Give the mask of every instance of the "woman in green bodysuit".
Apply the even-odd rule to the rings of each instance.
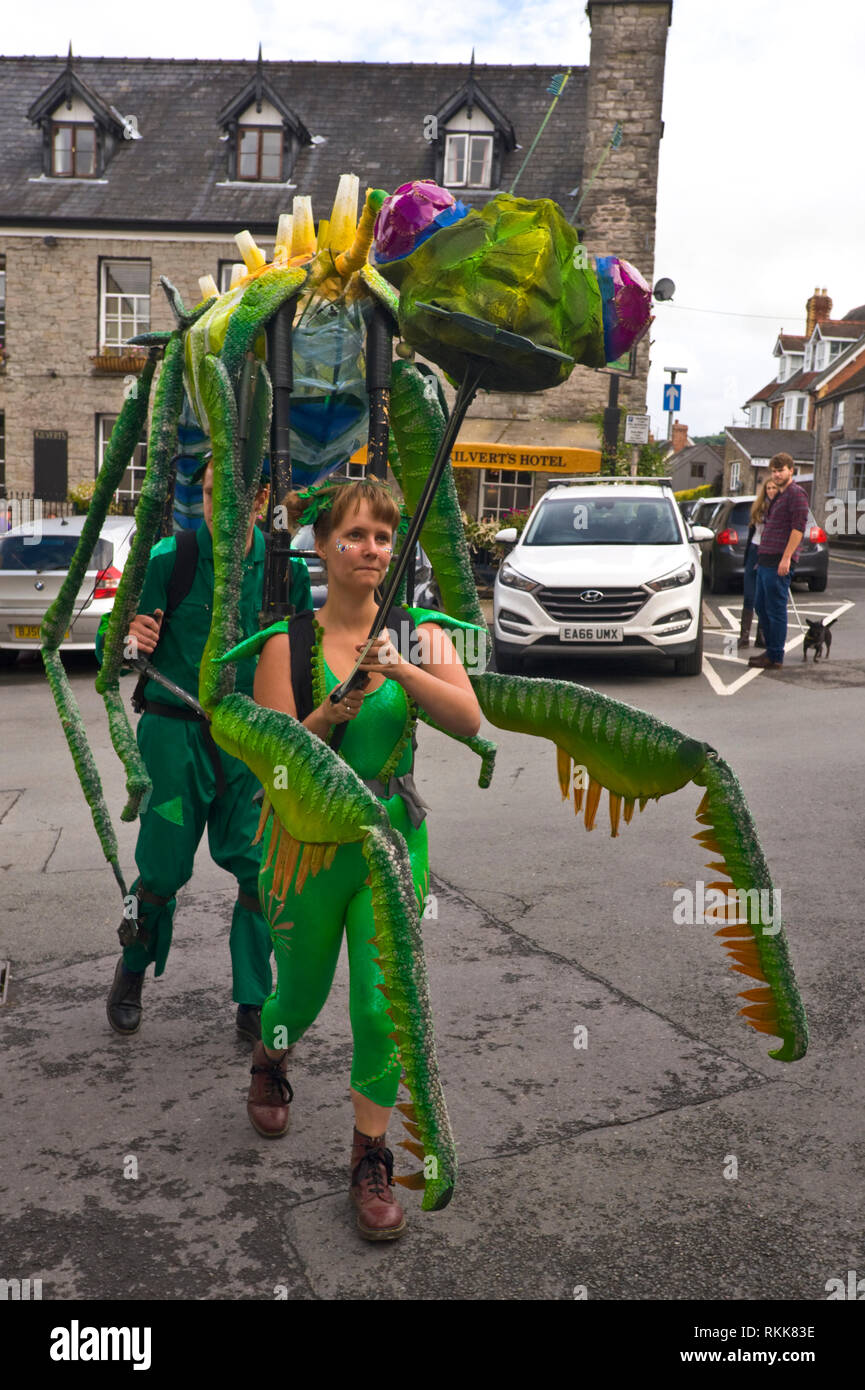
[[[315,622],[311,655],[313,709],[301,722],[327,742],[335,726],[348,723],[339,752],[384,803],[391,823],[406,839],[420,911],[428,885],[426,828],[412,778],[414,707],[419,705],[447,732],[470,737],[480,728],[480,709],[462,664],[448,636],[435,623],[423,622],[416,628],[419,662],[404,660],[384,630],[362,663],[369,680],[364,690],[352,690],[335,706],[328,693],[349,675],[366,640],[377,609],[376,593],[390,562],[399,509],[385,485],[368,481],[317,488],[313,507],[295,494],[287,499],[290,524],[305,508],[315,513],[315,548],[327,566],[328,597]],[[350,1083],[355,1121],[351,1166],[351,1196],[356,1206],[359,1233],[368,1239],[391,1239],[403,1233],[405,1214],[393,1195],[391,1151],[385,1147],[386,1130],[402,1070],[380,984],[367,865],[358,843],[339,846],[330,867],[308,877],[298,894],[292,882],[281,901],[273,893],[274,866],[260,870],[259,895],[270,926],[278,970],[278,986],[262,1008],[262,1042],[256,1045],[248,1104],[249,1117],[258,1132],[272,1138],[286,1133],[291,1090],[286,1077],[286,1053],[317,1017],[329,993],[345,929],[350,967],[350,1014],[354,1048]],[[298,716],[292,681],[290,640],[287,633],[272,636],[262,648],[253,692],[258,703]]]

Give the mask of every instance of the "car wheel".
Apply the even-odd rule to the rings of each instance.
[[[828,580],[826,575],[820,576],[814,576],[808,577],[808,587],[810,592],[825,592]]]
[[[674,669],[676,675],[689,676],[698,676],[702,670],[703,648],[703,622],[701,613],[696,642],[694,651],[686,656],[674,658]]]

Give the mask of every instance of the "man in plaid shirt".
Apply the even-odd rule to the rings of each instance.
[[[787,604],[793,568],[798,559],[808,516],[808,498],[803,489],[793,481],[793,458],[788,453],[778,453],[770,461],[770,470],[779,490],[769,507],[759,547],[757,562],[755,605],[766,642],[765,654],[749,660],[748,666],[779,669],[783,663],[787,630]]]

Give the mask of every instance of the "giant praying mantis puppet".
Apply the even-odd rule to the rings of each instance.
[[[405,340],[457,378],[466,361],[489,389],[539,389],[565,379],[575,360],[602,365],[601,319],[615,296],[602,286],[555,204],[500,196],[479,213],[467,212],[431,184],[404,185],[385,206],[382,191],[369,191],[358,223],[356,192],[342,181],[332,217],[315,232],[308,200],[298,200],[293,218],[282,219],[270,264],[246,233],[238,238],[247,268],[229,292],[211,295],[188,313],[174,288],[163,280],[177,321],[173,331],[147,334],[148,361],[118,416],[69,577],[43,624],[43,660],[69,745],[105,854],[125,895],[117,845],[97,771],[58,649],[110,501],[144,426],[157,359],[162,356],[135,538],[114,602],[97,687],[105,701],[113,744],[126,769],[128,801],[120,819],[133,820],[150,785],[119,691],[125,641],[163,514],[184,384],[213,443],[213,540],[215,587],[212,625],[201,666],[198,697],[217,745],[248,764],[264,786],[263,822],[274,812],[267,852],[282,889],[328,867],[338,844],[360,842],[369,865],[379,959],[410,1100],[399,1106],[410,1137],[402,1145],[423,1161],[422,1170],[396,1181],[424,1190],[423,1209],[440,1209],[450,1200],[456,1177],[455,1147],[438,1073],[418,908],[404,839],[391,827],[382,804],[335,751],[287,714],[260,706],[234,689],[234,662],[259,650],[274,628],[236,643],[242,548],[268,436],[273,396],[264,351],[264,328],[282,306],[296,299],[299,317],[320,305],[369,301],[385,306]],[[715,856],[716,890],[745,890],[748,913],[718,930],[735,970],[753,980],[740,1012],[753,1028],[782,1039],[771,1057],[788,1062],[804,1056],[809,1036],[784,933],[776,919],[764,931],[758,903],[772,883],[749,810],[733,772],[715,750],[638,710],[573,683],[474,669],[469,675],[485,718],[494,726],[548,739],[556,746],[560,790],[593,829],[603,788],[608,790],[612,835],[641,805],[694,783],[706,790],[698,808],[698,841]],[[410,514],[425,509],[421,535],[442,596],[441,625],[484,627],[450,465],[430,498],[427,484],[434,455],[446,458],[454,428],[437,381],[409,360],[396,360],[390,381],[391,464]],[[482,757],[479,785],[490,785],[495,746],[480,737],[463,741]],[[614,330],[610,359],[623,350]]]

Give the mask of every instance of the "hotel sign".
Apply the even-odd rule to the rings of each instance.
[[[503,445],[465,441],[457,443],[452,452],[451,460],[454,467],[531,471],[540,473],[585,474],[599,473],[601,469],[601,452],[597,450],[553,446]]]

